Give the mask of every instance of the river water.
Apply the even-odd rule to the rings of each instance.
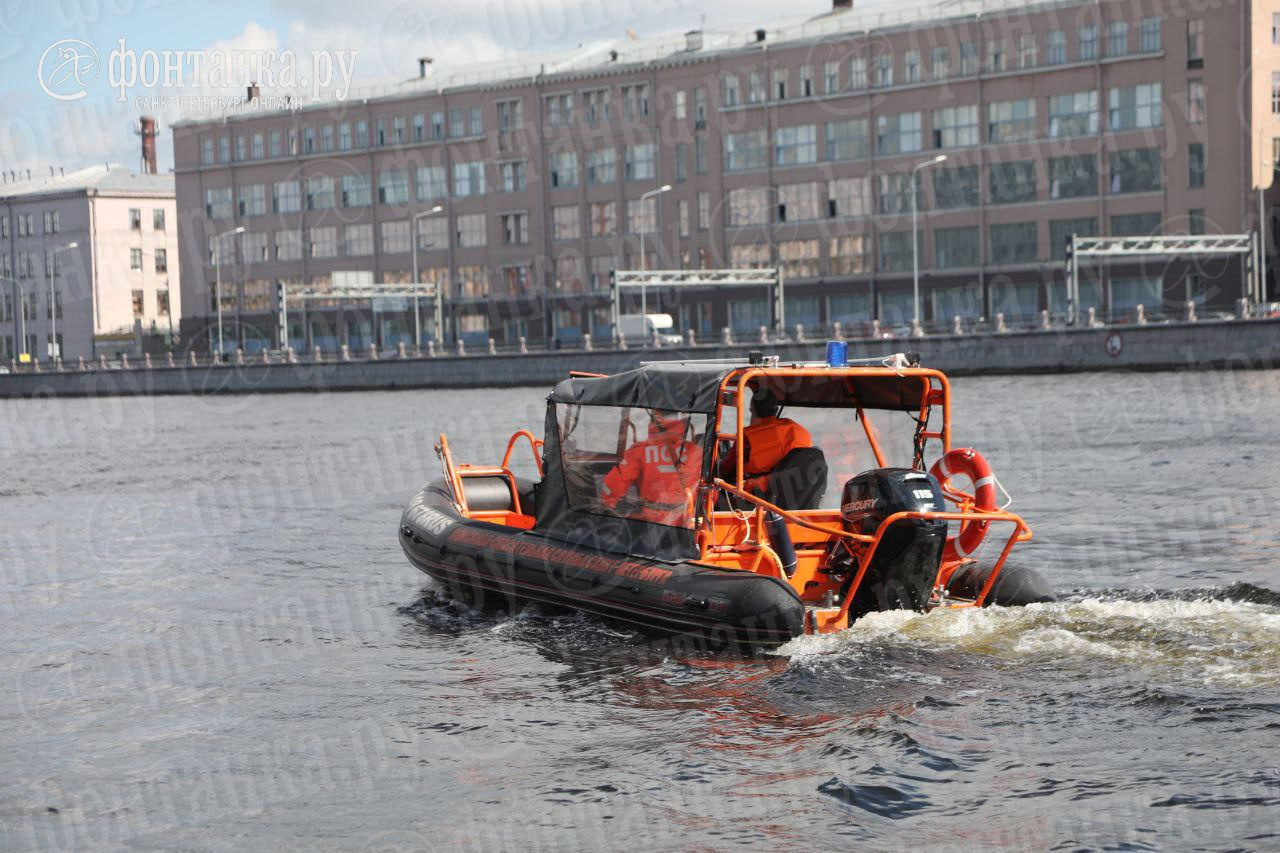
[[[400,553],[395,531],[403,501],[438,469],[430,445],[443,428],[461,459],[495,460],[512,428],[541,424],[543,389],[0,402],[0,849],[60,848],[319,849],[723,849],[747,842],[795,847],[1280,848],[1280,474],[1275,437],[1280,418],[1280,373],[1101,374],[956,380],[956,441],[982,448],[1037,535],[1015,554],[1051,579],[1064,599],[1024,609],[875,614],[842,635],[803,639],[750,660],[680,652],[584,616],[530,610],[516,616],[472,612],[445,599]]]

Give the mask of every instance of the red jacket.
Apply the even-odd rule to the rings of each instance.
[[[701,450],[695,443],[683,440],[683,431],[677,434],[659,432],[657,436],[636,444],[626,450],[621,461],[604,476],[601,492],[603,503],[612,510],[626,495],[633,485],[644,504],[638,515],[642,520],[687,528],[690,524],[701,470]]]

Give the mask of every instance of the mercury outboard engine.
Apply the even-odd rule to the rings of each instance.
[[[939,519],[903,519],[886,531],[850,606],[850,622],[869,612],[901,609],[924,610],[939,568],[948,530],[947,521]],[[873,536],[882,521],[892,514],[903,511],[944,511],[945,503],[937,480],[927,472],[903,468],[885,468],[864,472],[847,481],[843,489],[841,507],[843,525],[847,531]],[[850,583],[856,572],[856,563],[850,575]]]

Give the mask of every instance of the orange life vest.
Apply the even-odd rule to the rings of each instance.
[[[745,475],[749,477],[767,474],[793,449],[812,446],[812,437],[806,429],[788,418],[758,418],[744,429]]]
[[[633,485],[644,504],[638,515],[642,520],[676,526],[688,526],[693,498],[696,493],[701,469],[701,450],[696,443],[663,435],[638,443],[626,450],[620,463],[610,470],[603,479],[601,497],[606,506],[614,508],[624,497]]]

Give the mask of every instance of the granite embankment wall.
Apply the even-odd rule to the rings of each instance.
[[[824,359],[825,342],[805,344],[704,345],[688,348],[541,352],[421,358],[284,363],[189,367],[133,367],[0,375],[0,397],[279,393],[283,392],[550,385],[574,370],[614,373],[647,360],[686,358],[743,358],[751,349],[777,355],[788,361]],[[957,375],[1080,372],[1111,370],[1262,369],[1280,366],[1280,318],[1056,330],[973,336],[933,336],[917,339],[849,341],[849,358],[870,357],[908,350],[920,352],[923,364]]]

